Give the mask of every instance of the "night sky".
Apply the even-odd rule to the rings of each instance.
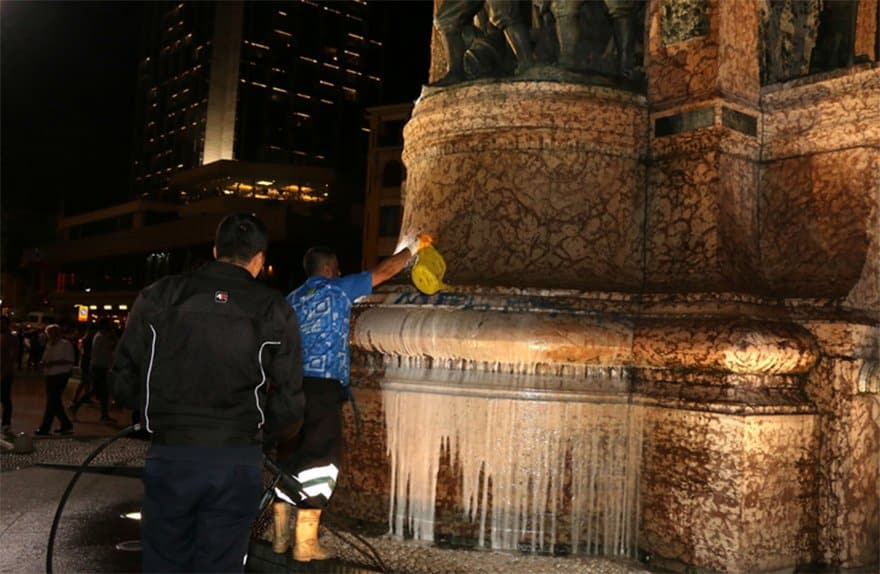
[[[54,213],[62,207],[67,215],[123,202],[128,196],[136,64],[138,59],[142,4],[134,2],[50,2],[0,1],[0,194],[4,216],[3,237],[5,256],[14,241],[10,234],[19,234],[23,221],[9,221],[9,213]],[[380,105],[414,100],[427,80],[431,26],[432,0],[413,2],[383,2],[372,8],[378,14],[387,13],[385,89]]]
[[[132,108],[141,6],[133,3],[59,3],[14,1],[0,3],[0,106],[2,113],[0,120],[0,152],[3,208],[21,207],[44,211],[56,210],[63,199],[82,210],[99,206],[116,196],[121,185],[127,189],[131,143]]]

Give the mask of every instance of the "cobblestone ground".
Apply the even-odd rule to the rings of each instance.
[[[389,571],[411,574],[468,574],[472,573],[503,574],[510,573],[537,574],[569,572],[605,574],[647,573],[646,569],[637,563],[600,558],[529,556],[487,551],[441,549],[426,545],[383,538],[367,539],[376,550]],[[370,566],[368,562],[348,544],[344,544],[334,537],[324,534],[321,540],[326,539],[328,547],[332,547],[345,562]]]
[[[52,439],[34,439],[35,452],[27,454],[15,454],[4,452],[0,458],[0,467],[4,472],[26,468],[39,464],[81,464],[105,439],[50,438]],[[141,466],[148,446],[147,441],[123,438],[111,445],[90,463],[91,466]]]

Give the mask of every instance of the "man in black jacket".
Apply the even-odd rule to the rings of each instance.
[[[215,261],[197,271],[163,278],[142,291],[134,304],[115,357],[111,380],[115,398],[124,406],[139,409],[144,429],[152,435],[144,469],[145,494],[142,526],[144,572],[208,571],[213,572],[243,572],[252,522],[256,518],[262,487],[262,448],[265,431],[268,441],[292,436],[302,421],[303,409],[301,350],[296,317],[279,293],[255,281],[264,264],[268,238],[264,223],[250,214],[228,215],[217,227],[214,250]]]

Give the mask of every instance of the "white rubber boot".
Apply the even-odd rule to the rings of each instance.
[[[308,562],[314,560],[323,560],[333,557],[332,552],[322,548],[318,541],[318,529],[320,521],[321,509],[298,509],[296,523],[296,539],[293,551],[293,557],[295,561],[304,562]]]
[[[291,505],[282,501],[272,503],[274,528],[272,547],[273,552],[277,554],[284,554],[290,545],[290,513]]]

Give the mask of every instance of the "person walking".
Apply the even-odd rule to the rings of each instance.
[[[65,411],[62,401],[62,397],[75,363],[75,355],[73,344],[67,339],[62,337],[60,326],[56,324],[51,324],[44,329],[47,337],[47,343],[42,353],[41,364],[44,369],[46,393],[46,404],[42,421],[40,426],[35,432],[35,436],[50,436],[51,424],[56,417],[61,425],[54,432],[65,435],[73,433],[73,426]]]
[[[2,403],[2,431],[4,435],[11,433],[11,419],[13,410],[12,397],[12,386],[19,353],[19,338],[11,332],[9,317],[3,315],[0,319],[0,403]]]
[[[303,417],[301,351],[296,316],[280,294],[256,280],[265,263],[268,235],[265,225],[250,213],[225,216],[216,229],[213,262],[196,271],[165,277],[141,291],[133,306],[115,354],[110,379],[112,393],[122,406],[137,409],[152,441],[144,465],[144,498],[141,524],[144,572],[244,572],[252,523],[256,517],[262,492],[263,443],[293,436]]]
[[[307,280],[287,296],[287,301],[296,312],[300,327],[304,368],[303,387],[306,405],[303,426],[293,444],[282,449],[292,454],[279,454],[279,466],[305,485],[300,500],[293,500],[277,490],[278,499],[273,504],[273,551],[278,554],[285,553],[290,544],[290,513],[292,503],[298,506],[292,555],[296,561],[305,562],[330,558],[332,553],[320,546],[317,536],[322,510],[327,506],[337,479],[341,455],[342,429],[342,405],[348,400],[350,360],[349,327],[351,306],[356,299],[372,292],[372,288],[386,281],[401,271],[418,251],[432,242],[428,235],[419,235],[407,248],[384,260],[371,270],[341,277],[338,259],[334,251],[325,247],[313,247],[306,252],[303,262]]]
[[[28,345],[28,363],[30,368],[38,369],[42,360],[45,347],[44,348],[45,340],[44,342],[45,333],[35,328],[27,337]]]
[[[75,419],[78,408],[84,403],[91,401],[92,391],[90,376],[92,345],[95,333],[93,325],[89,323],[85,332],[79,342],[80,352],[80,383],[76,388],[70,410],[72,415]]]
[[[117,339],[111,323],[108,318],[102,318],[98,323],[98,330],[94,335],[89,346],[89,378],[91,389],[71,406],[71,414],[75,417],[78,410],[82,405],[90,400],[92,396],[97,396],[100,406],[100,421],[106,423],[112,423],[117,421],[109,416],[109,395],[107,381],[108,372],[112,362],[114,349],[117,343]]]

